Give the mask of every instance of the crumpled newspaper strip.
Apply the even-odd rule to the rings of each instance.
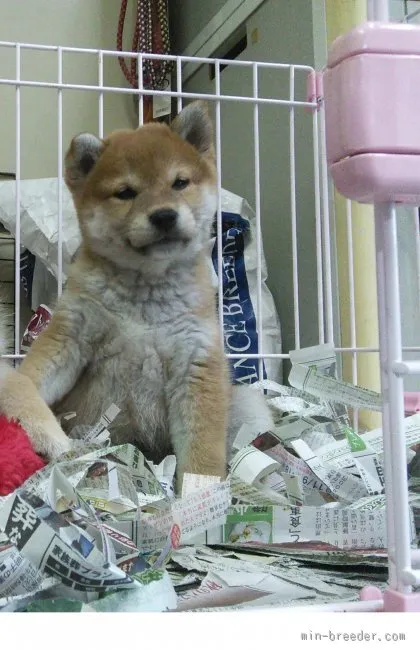
[[[345,503],[350,503],[367,495],[366,488],[362,481],[345,472],[326,466],[303,440],[296,440],[291,443],[294,449],[311,470],[330,490],[336,497]]]
[[[313,368],[317,374],[337,379],[337,361],[334,347],[332,343],[327,343],[305,348],[290,351],[290,358],[292,366],[297,365]],[[320,398],[321,403],[327,405],[331,411],[330,418],[336,421],[339,429],[341,425],[350,425],[347,403],[334,399],[330,399],[327,395]]]
[[[163,459],[159,465],[149,464],[154,474],[165,493],[171,499],[175,497],[175,492],[174,488],[176,465],[176,459],[175,455],[169,455]]]
[[[172,485],[176,458],[168,457],[157,467],[148,464],[140,452],[130,445],[103,447],[101,440],[77,441],[73,450],[29,479],[22,490],[0,502],[0,525],[4,516],[15,544],[0,532],[0,600],[0,607],[28,611],[56,611],[60,607],[85,611],[101,608],[96,596],[102,590],[104,611],[128,611],[134,606],[145,607],[141,591],[147,581],[164,590],[159,572],[169,561],[178,598],[168,592],[155,606],[177,610],[274,605],[285,607],[304,601],[316,602],[355,598],[357,589],[372,580],[368,567],[386,568],[385,499],[382,492],[382,430],[354,434],[346,418],[345,405],[367,404],[372,394],[356,387],[344,387],[335,378],[335,366],[329,348],[302,350],[302,361],[312,360],[317,389],[280,387],[272,382],[260,382],[272,407],[272,395],[303,400],[295,403],[296,411],[277,418],[275,430],[264,433],[250,428],[239,431],[230,463],[231,474],[225,482],[216,477],[187,475],[181,499],[174,499]],[[59,573],[47,571],[28,541],[20,550],[10,526],[17,517],[14,501],[18,497],[30,505],[40,523],[35,532],[18,529],[18,534],[44,535],[41,525],[49,526],[47,550],[55,563],[69,557],[67,546],[93,571],[112,570],[127,581],[123,589],[112,586],[99,589],[83,585],[83,592],[65,585]],[[410,500],[414,541],[416,524],[420,527],[420,479],[410,474]],[[420,443],[420,414],[405,420],[407,448]],[[53,534],[59,537],[63,554],[58,560],[51,552]],[[321,417],[314,407],[339,405]],[[184,546],[185,544],[216,544],[217,554],[208,547]],[[355,567],[350,574],[340,575],[340,565]],[[46,597],[58,598],[54,606],[44,602]],[[322,395],[310,395],[322,386]],[[327,393],[333,386],[336,398]],[[259,596],[251,601],[251,591]],[[309,368],[302,366],[305,377]]]
[[[134,540],[137,547],[144,552],[152,551],[161,545],[166,540],[173,521],[178,522],[181,533],[181,543],[185,543],[202,533],[212,528],[219,528],[226,520],[226,514],[231,502],[230,482],[226,481],[211,485],[195,492],[180,500],[173,501],[159,512],[153,514],[141,513],[140,518],[132,521],[119,521],[113,522],[113,527],[125,533]]]
[[[371,495],[380,494],[383,490],[385,481],[384,476],[384,471],[382,462],[378,455],[363,438],[348,428],[346,435],[351,451],[354,463],[359,472],[367,491]]]
[[[32,498],[30,494],[23,491],[19,494],[15,493],[6,503],[0,511],[0,527],[23,556],[35,567],[51,576],[59,578],[63,584],[77,590],[88,590],[99,591],[113,587],[130,587],[135,586],[134,581],[121,570],[110,562],[107,567],[94,564],[84,558],[82,554],[63,540],[53,527],[47,523],[52,518],[56,528],[68,523],[42,502],[41,507],[35,508],[31,505]]]
[[[343,468],[352,466],[354,461],[348,439],[338,441],[332,440],[327,444],[321,447],[317,452],[321,460],[337,468]],[[420,444],[420,413],[415,415],[405,418],[404,422],[405,428],[405,440],[407,448]],[[381,457],[383,454],[383,440],[382,429],[379,428],[374,430],[366,432],[360,436],[365,443],[367,445]]]
[[[326,584],[325,581],[305,570],[301,571],[296,571],[294,567],[274,565],[271,563],[267,565],[257,562],[252,558],[241,559],[223,556],[218,553],[210,553],[200,547],[193,548],[192,547],[179,549],[173,553],[172,562],[189,570],[200,572],[207,571],[210,567],[214,571],[223,572],[227,570],[234,572],[252,573],[256,571],[264,575],[275,576],[289,583],[296,585],[305,589],[310,589],[320,593],[331,595],[337,595],[337,591],[333,585]]]
[[[110,433],[107,427],[113,422],[121,411],[119,407],[112,403],[111,405],[102,415],[98,421],[94,426],[86,426],[80,425],[73,428],[70,434],[76,447],[78,439],[81,439],[84,445],[90,442],[105,443],[110,439]]]
[[[286,497],[263,485],[258,486],[249,484],[241,480],[240,478],[233,474],[230,478],[232,498],[234,502],[246,503],[254,505],[284,505],[288,503]]]
[[[9,543],[2,548],[0,546],[0,596],[6,597],[9,596],[23,595],[37,590],[41,585],[44,579],[42,573],[35,568],[18,550],[16,547]]]
[[[289,375],[289,381],[294,387],[309,393],[313,396],[360,409],[367,409],[375,411],[381,411],[381,398],[379,394],[364,388],[350,384],[328,376],[317,373],[314,368],[300,365],[294,365]]]
[[[58,584],[61,584],[55,578],[47,577],[42,580],[38,586],[33,589],[29,589],[21,594],[15,594],[12,590],[9,595],[0,595],[0,613],[17,611],[20,608],[33,601],[43,597],[48,597],[55,594],[55,589]]]
[[[42,590],[17,598],[0,598],[0,610],[6,612],[20,611],[25,612],[132,612],[160,612],[175,609],[177,602],[177,597],[170,578],[166,571],[158,570],[149,570],[141,574],[141,588],[135,589],[113,591],[103,595],[99,600],[76,600],[72,597],[70,592],[57,589],[56,585],[49,586],[46,580]]]
[[[369,567],[382,568],[386,577],[388,558],[386,549],[339,549],[323,542],[299,542],[267,545],[261,544],[252,546],[252,551],[263,558],[269,556],[269,565],[280,563],[282,567],[291,565],[296,566],[296,561],[312,565],[321,565],[325,564],[334,568],[355,566],[361,568],[363,574],[369,572]],[[237,544],[225,544],[224,549],[229,550],[236,556],[241,557],[244,553],[248,554],[251,545]]]
[[[179,594],[176,611],[185,611],[212,606],[228,606],[234,603],[251,603],[262,597],[272,594],[278,594],[278,598],[281,603],[297,601],[313,597],[313,592],[298,585],[286,581],[276,576],[261,573],[255,569],[253,572],[230,571],[226,569],[222,570],[209,572],[198,587]]]
[[[202,475],[189,473],[185,473],[183,479],[181,496],[184,498],[193,493],[203,488],[206,488],[216,483],[220,483],[221,478],[217,476],[207,475]]]
[[[229,509],[223,535],[223,541],[231,544],[248,542],[266,544],[296,543],[320,540],[343,549],[360,548],[386,548],[386,515],[383,509],[368,511],[340,507],[336,508],[304,506],[289,506],[288,508],[279,506],[234,506]]]
[[[243,552],[236,545],[230,547],[231,551],[213,550],[202,546],[183,548],[174,552],[170,569],[178,596],[178,611],[198,610],[209,611],[265,606],[287,607],[306,600],[310,605],[341,600],[357,600],[361,589],[368,584],[375,584],[382,588],[386,581],[386,564],[381,572],[372,575],[359,573],[357,568],[352,572],[342,573],[336,565],[332,570],[329,565],[323,567],[321,563],[317,568],[306,566],[311,556],[311,549],[304,550],[295,558],[288,555],[288,549],[278,551],[278,557],[271,555],[269,550],[259,553],[259,549],[247,547]],[[189,575],[194,576],[194,581],[190,585],[186,579]],[[345,564],[344,556],[341,552],[341,563]],[[201,581],[196,579],[201,575],[205,577]],[[188,571],[187,575],[181,571]]]
[[[224,523],[226,511],[231,501],[229,484],[225,482],[208,486],[184,499],[172,501],[165,493],[140,452],[130,445],[114,446],[100,449],[92,443],[84,447],[75,448],[30,478],[21,489],[0,502],[0,556],[0,596],[15,596],[41,590],[47,574],[78,598],[76,592],[91,592],[95,594],[119,588],[141,588],[141,577],[153,568],[164,566],[181,535],[187,538],[214,525],[219,526]],[[123,531],[134,526],[136,533],[136,541]],[[124,507],[122,511],[111,507],[122,503]]]
[[[271,380],[262,380],[252,385],[255,390],[262,390],[269,391],[271,394],[268,399],[268,403],[274,408],[284,412],[291,412],[299,414],[302,417],[320,416],[327,417],[332,417],[334,414],[329,404],[316,398],[311,394],[290,386],[285,386]],[[273,393],[277,397],[272,397]]]
[[[284,426],[277,426],[273,432],[258,437],[252,444],[281,463],[281,476],[287,481],[287,489],[283,486],[289,500],[297,505],[305,502],[309,505],[316,505],[313,494],[309,504],[307,486],[311,485],[328,494],[334,494],[346,503],[350,503],[365,493],[374,495],[382,492],[384,484],[382,431],[379,429],[359,435],[352,431],[350,427],[342,423],[339,430],[331,429],[332,422],[319,423],[314,418],[304,418],[292,415],[285,418]],[[415,454],[409,447],[420,443],[420,416],[416,415],[406,419],[407,456],[410,461]],[[316,475],[305,461],[288,452],[284,445],[293,448],[296,439],[297,445],[295,452],[305,443],[313,453],[307,455],[322,471]],[[260,385],[270,391],[276,390],[277,386],[274,382],[264,381]],[[282,442],[273,447],[265,445],[265,439],[271,437]],[[244,437],[240,431],[235,442],[250,442],[249,431]],[[266,485],[270,484],[278,472],[261,479]],[[328,486],[318,480],[322,475],[333,479],[333,485],[327,480]],[[346,438],[342,440],[334,440],[335,433],[345,434]],[[245,454],[242,447],[235,458]],[[334,473],[333,469],[347,471]],[[355,489],[353,494],[350,485]]]
[[[277,469],[281,469],[278,462],[251,445],[248,445],[239,451],[230,462],[230,471],[246,483],[253,484],[262,480],[263,478]]]
[[[276,459],[280,466],[279,472],[285,482],[290,478],[297,478],[299,481],[299,492],[301,493],[302,499],[307,505],[321,505],[329,501],[337,499],[334,495],[334,482],[331,478],[327,483],[322,480],[320,476],[320,472],[315,473],[305,461],[289,452],[282,444],[277,444],[273,447],[268,449],[265,453],[269,456]],[[269,475],[263,479],[263,483],[277,489],[274,487],[277,482],[278,472]],[[330,476],[332,468],[328,467]],[[273,476],[276,477],[273,483]],[[337,478],[336,473],[333,478]],[[340,485],[340,481],[336,484]]]

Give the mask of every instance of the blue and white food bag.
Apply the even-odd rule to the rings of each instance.
[[[261,255],[262,267],[261,272],[262,332],[259,337],[257,325],[257,253],[256,220],[255,215],[246,200],[223,189],[221,198],[222,210],[223,319],[225,352],[229,354],[257,354],[260,338],[260,350],[270,354],[282,352],[280,324],[273,298],[266,284],[267,272],[264,254],[261,241]],[[253,383],[259,380],[258,372],[259,367],[258,358],[230,359],[233,383]],[[264,359],[262,379],[266,378],[276,381],[281,381],[281,359]],[[210,243],[214,287],[217,291],[218,257],[216,235]]]

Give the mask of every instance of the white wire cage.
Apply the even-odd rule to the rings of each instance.
[[[180,111],[185,101],[203,99],[209,103],[214,119],[219,198],[222,185],[222,108],[228,104],[248,106],[252,112],[252,165],[253,179],[251,193],[256,222],[257,280],[255,307],[259,345],[257,354],[230,354],[231,359],[256,358],[260,361],[271,356],[279,359],[288,358],[288,349],[272,355],[261,348],[262,318],[262,235],[264,228],[261,201],[261,163],[265,155],[260,149],[261,110],[267,106],[281,109],[279,113],[289,132],[286,142],[279,142],[278,177],[286,179],[289,186],[290,222],[290,263],[279,260],[278,272],[291,274],[293,305],[285,306],[292,316],[293,340],[289,348],[300,348],[302,336],[313,344],[334,341],[334,332],[331,245],[327,172],[325,160],[324,116],[322,106],[316,98],[306,99],[306,84],[308,76],[315,76],[315,71],[310,66],[182,57],[164,57],[111,51],[1,42],[0,48],[14,57],[14,73],[0,77],[1,89],[13,89],[13,97],[9,94],[8,101],[14,105],[14,140],[13,163],[15,178],[15,249],[18,260],[21,248],[21,186],[27,180],[36,178],[37,169],[25,167],[25,157],[34,148],[34,135],[25,130],[25,119],[29,105],[25,98],[26,91],[34,91],[31,110],[37,98],[45,111],[42,93],[49,93],[48,110],[55,125],[55,134],[50,127],[49,140],[45,139],[45,149],[55,151],[55,167],[57,182],[56,226],[57,248],[57,294],[61,294],[63,283],[63,156],[73,134],[66,127],[65,97],[71,93],[89,96],[89,111],[96,110],[96,124],[92,130],[100,137],[104,137],[105,127],[104,107],[109,96],[130,96],[138,99],[138,124],[143,124],[143,96],[170,96],[176,103],[176,111]],[[176,88],[172,91],[143,90],[141,74],[138,89],[104,84],[104,68],[109,60],[122,56],[128,58],[137,57],[140,70],[145,59],[170,59],[175,67]],[[310,152],[312,162],[311,205],[306,206],[305,218],[311,215],[311,222],[299,225],[297,183],[300,161],[296,151],[296,117],[297,113],[309,128],[310,138],[305,156]],[[214,90],[206,93],[185,91],[182,84],[182,67],[187,63],[202,66],[214,66]],[[66,57],[84,56],[96,59],[97,80],[90,83],[78,83],[65,78]],[[56,80],[39,80],[25,74],[23,59],[28,53],[33,56],[41,54],[55,61]],[[251,79],[247,93],[240,96],[221,91],[221,67],[247,70]],[[310,277],[302,278],[300,271],[299,242],[299,226],[302,232],[305,226],[316,235],[312,252],[314,263]],[[316,288],[316,299],[310,306],[316,306],[317,315],[316,322],[302,323],[301,285],[306,281]],[[13,359],[21,357],[20,289],[19,268],[15,268],[15,341]],[[269,96],[260,90],[260,78],[267,72],[282,77],[282,88],[288,88],[283,96]],[[219,200],[217,223],[218,231],[218,276],[222,277],[221,222],[221,204]],[[286,216],[282,214],[277,227],[285,228]],[[53,163],[50,159],[46,175],[52,176]],[[223,301],[221,284],[219,290],[219,304]],[[220,309],[219,320],[223,329],[223,315]],[[79,131],[83,129],[83,117],[79,122]],[[315,269],[315,281],[311,274]]]

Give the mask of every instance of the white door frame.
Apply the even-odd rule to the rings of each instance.
[[[210,57],[243,22],[266,0],[227,0],[225,4],[197,35],[193,40],[186,48],[183,53],[184,56],[206,57]],[[184,82],[195,72],[196,66],[186,63],[183,72],[183,78]]]

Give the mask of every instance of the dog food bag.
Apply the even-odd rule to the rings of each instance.
[[[258,332],[257,313],[258,306],[257,297],[258,278],[257,269],[257,255],[256,220],[255,215],[246,200],[226,190],[222,190],[222,226],[223,318],[225,351],[229,354],[256,354],[260,351],[271,354],[282,352],[280,324],[273,298],[266,284],[267,270],[263,249],[261,250],[262,272],[262,290],[261,294],[262,308],[262,332]],[[259,362],[256,358],[231,359],[233,379],[235,383],[253,383],[259,380]],[[263,365],[263,375],[260,379],[269,379],[281,381],[281,359],[265,359]],[[218,256],[215,224],[212,242],[210,242],[214,284],[217,289]]]

